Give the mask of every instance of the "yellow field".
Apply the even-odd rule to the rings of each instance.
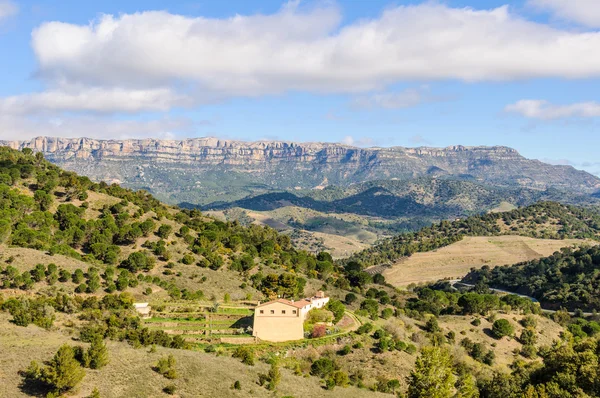
[[[415,253],[411,257],[401,260],[383,273],[387,281],[397,286],[402,286],[414,283],[428,282],[450,277],[455,278],[462,277],[473,267],[479,268],[485,265],[493,266],[511,264],[548,256],[563,247],[583,244],[587,241],[574,239],[558,240],[537,239],[517,236],[499,236],[495,237],[466,237],[461,241],[440,249],[423,253]]]

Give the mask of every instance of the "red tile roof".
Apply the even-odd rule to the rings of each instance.
[[[292,301],[285,299],[278,299],[272,301],[266,302],[259,305],[258,307],[260,307],[275,303],[280,303],[295,307],[301,309],[310,304],[312,302],[304,299],[297,301]]]

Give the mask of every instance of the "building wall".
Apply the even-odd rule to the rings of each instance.
[[[304,338],[303,325],[303,318],[300,314],[301,310],[292,306],[277,302],[262,306],[256,308],[254,316],[253,336],[257,337],[262,340],[276,342],[291,340],[298,340]]]
[[[313,299],[311,303],[303,308],[302,307],[301,314],[303,320],[307,318],[306,317],[309,311],[316,308],[324,308],[327,303],[328,303],[329,299],[328,297],[325,298]]]

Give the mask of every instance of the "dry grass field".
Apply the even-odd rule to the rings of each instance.
[[[169,396],[161,391],[168,384],[174,383],[177,388],[175,397],[271,397],[275,396],[312,397],[389,397],[389,395],[374,393],[363,389],[349,388],[337,388],[332,391],[323,390],[315,377],[305,378],[293,375],[290,371],[282,369],[282,380],[276,392],[271,392],[257,384],[258,374],[268,372],[268,365],[258,361],[255,366],[246,366],[239,361],[228,356],[218,356],[195,351],[166,349],[158,347],[156,353],[150,353],[148,348],[135,349],[126,343],[107,342],[110,358],[109,365],[99,370],[86,369],[86,376],[76,391],[68,396],[75,398],[87,397],[95,386],[103,398],[117,398],[124,397],[133,398]],[[43,361],[51,358],[61,344],[68,343],[72,345],[78,344],[69,335],[54,331],[46,331],[32,325],[26,328],[16,326],[8,323],[9,315],[0,314],[0,363],[0,397],[12,398],[32,396],[21,391],[19,387],[22,379],[18,372],[25,369],[31,360]],[[176,359],[176,367],[179,377],[171,382],[151,369],[160,358],[172,353]],[[231,388],[236,379],[240,381],[242,389],[238,391]]]
[[[583,244],[587,241],[572,239],[560,240],[538,239],[510,235],[512,236],[478,237],[466,237],[461,241],[440,249],[423,253],[415,253],[411,257],[403,259],[384,272],[387,281],[397,286],[404,286],[409,284],[435,281],[445,278],[457,278],[465,275],[473,267],[479,268],[485,265],[493,266],[511,264],[548,256],[563,247]]]

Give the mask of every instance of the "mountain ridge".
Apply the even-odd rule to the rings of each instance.
[[[131,140],[101,140],[82,138],[38,137],[28,141],[0,141],[0,144],[16,149],[30,148],[43,153],[48,160],[67,169],[88,175],[91,179],[120,183],[133,189],[147,188],[169,203],[189,202],[196,204],[205,204],[220,199],[239,199],[251,193],[276,189],[312,189],[330,185],[346,186],[367,181],[386,179],[405,180],[423,176],[437,177],[442,176],[488,183],[500,186],[524,187],[543,190],[550,187],[590,194],[600,190],[600,178],[570,166],[552,165],[523,157],[514,149],[503,146],[451,146],[444,148],[417,147],[361,148],[335,143],[300,143],[281,141],[267,141],[247,142],[209,137],[180,140],[141,139]]]

